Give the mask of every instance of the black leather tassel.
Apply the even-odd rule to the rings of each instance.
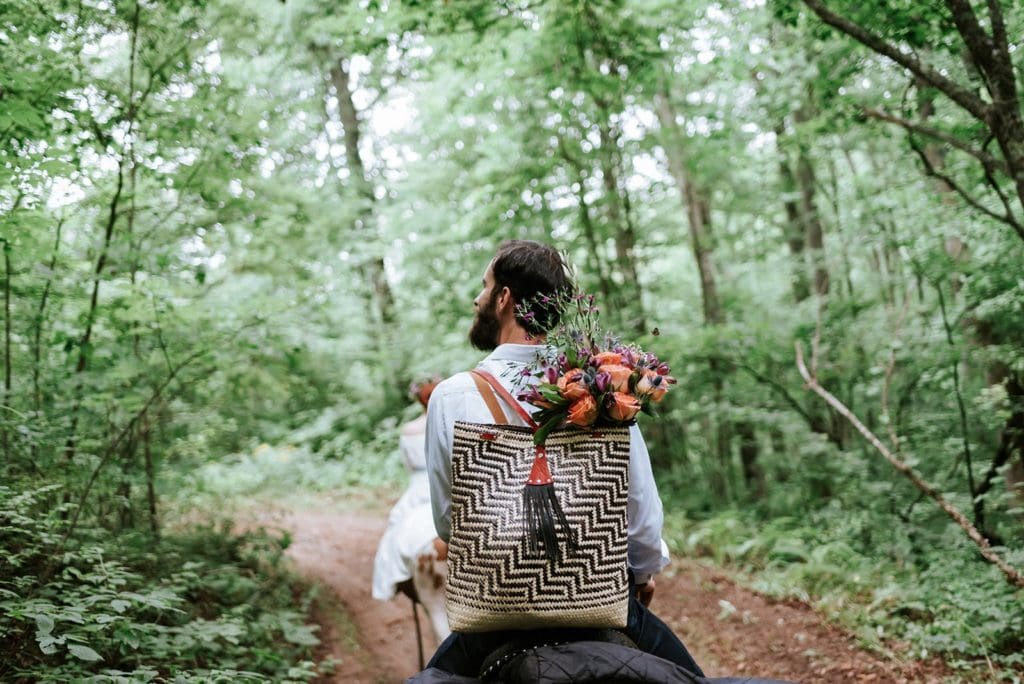
[[[559,543],[559,527],[565,539],[565,545],[568,550],[575,550],[577,546],[575,536],[570,528],[564,513],[558,501],[553,483],[539,485],[526,484],[523,499],[526,524],[526,532],[527,549],[538,555],[543,554],[551,561],[558,559],[562,553]]]

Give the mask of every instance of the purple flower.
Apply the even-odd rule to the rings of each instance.
[[[611,377],[609,373],[603,371],[596,374],[594,383],[600,393],[606,392],[611,381]]]
[[[542,395],[539,392],[535,387],[531,387],[529,390],[519,395],[518,399],[521,401],[525,401],[529,403],[536,403],[537,401],[542,399]]]
[[[551,384],[556,384],[558,379],[558,374],[557,370],[553,367],[546,367],[545,374],[547,382]]]

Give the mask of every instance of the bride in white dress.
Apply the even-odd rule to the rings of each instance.
[[[402,427],[399,442],[399,450],[410,475],[409,485],[389,514],[388,525],[379,543],[375,557],[372,590],[373,598],[380,600],[390,600],[400,591],[408,594],[410,581],[415,596],[409,597],[422,604],[430,619],[436,639],[440,643],[450,632],[444,608],[445,560],[448,547],[437,537],[432,515],[425,459],[425,446],[426,412]],[[425,409],[436,380],[413,386],[415,395]]]

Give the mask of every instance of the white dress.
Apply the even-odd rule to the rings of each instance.
[[[412,472],[409,485],[389,514],[388,525],[379,543],[375,557],[372,587],[372,594],[375,599],[388,600],[396,594],[396,585],[411,578],[419,556],[430,551],[433,541],[437,535],[432,517],[429,487],[425,466],[425,440],[426,418],[425,414],[403,426],[400,436],[399,449],[406,466]]]

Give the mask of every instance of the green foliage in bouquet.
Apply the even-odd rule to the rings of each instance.
[[[639,412],[652,413],[652,405],[661,401],[675,380],[670,374],[670,366],[656,356],[601,330],[599,326],[599,312],[593,295],[580,293],[563,293],[552,297],[544,296],[518,309],[517,316],[528,325],[537,315],[537,311],[557,310],[562,318],[559,327],[547,337],[547,344],[539,354],[537,368],[524,371],[528,376],[540,377],[540,382],[524,389],[518,398],[540,408],[533,417],[540,426],[535,435],[535,442],[540,445],[553,429],[569,424],[585,428],[631,425]]]

